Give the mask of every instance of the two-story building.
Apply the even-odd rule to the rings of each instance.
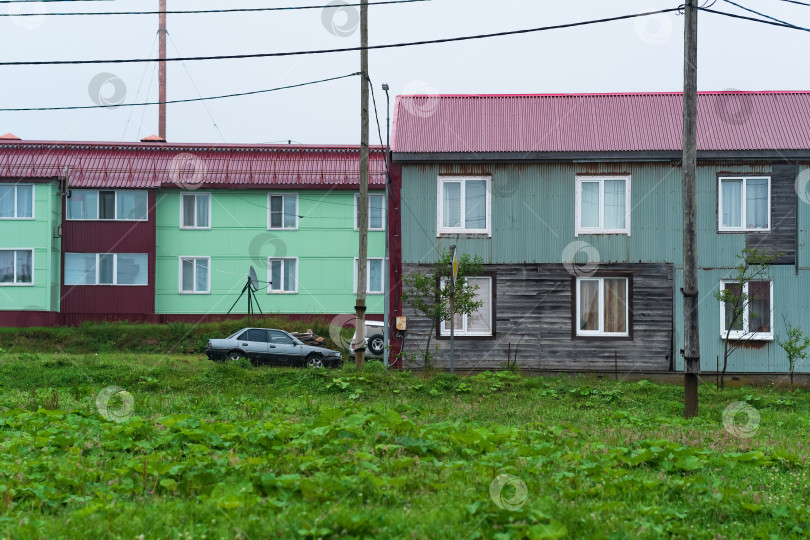
[[[395,107],[392,149],[394,162],[401,165],[402,272],[431,272],[439,252],[457,244],[459,252],[482,257],[486,272],[473,280],[483,305],[476,313],[458,319],[456,337],[456,366],[469,369],[493,369],[505,362],[510,348],[522,368],[559,371],[682,371],[682,346],[682,94],[650,94],[399,96]],[[703,371],[715,371],[727,329],[726,310],[712,295],[730,279],[743,248],[756,246],[780,254],[765,277],[747,285],[752,302],[730,336],[743,346],[730,359],[729,372],[786,372],[788,359],[773,339],[784,332],[783,318],[810,333],[810,251],[806,245],[810,215],[810,92],[707,92],[698,98],[698,225],[701,361]],[[403,312],[410,317],[404,350],[424,348],[431,324],[406,304]],[[448,324],[436,324],[436,366],[447,367],[449,358]],[[797,364],[796,371],[810,371],[810,361]]]
[[[225,316],[230,309],[235,317],[246,314],[247,297],[234,306],[253,266],[261,283],[257,298],[262,312],[295,316],[351,314],[355,303],[355,261],[358,250],[357,197],[359,186],[359,146],[242,145],[168,144],[164,142],[114,143],[43,142],[0,139],[0,324],[7,326],[70,324],[97,319],[161,322]],[[379,317],[383,310],[384,247],[388,216],[384,190],[386,179],[384,151],[373,147],[370,162],[368,314]]]

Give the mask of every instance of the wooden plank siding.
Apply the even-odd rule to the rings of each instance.
[[[797,164],[778,164],[772,164],[771,185],[771,231],[766,233],[746,233],[746,240],[747,246],[761,248],[771,254],[781,254],[775,259],[775,264],[796,264],[797,250],[797,200],[796,183],[798,172]]]
[[[629,274],[632,278],[632,303],[630,311],[633,338],[572,338],[572,289],[575,280],[562,264],[503,264],[484,266],[494,277],[494,314],[496,334],[490,339],[456,337],[456,369],[498,369],[506,361],[509,344],[513,353],[518,343],[518,365],[523,369],[565,371],[613,371],[616,357],[619,371],[665,371],[670,369],[672,349],[674,267],[670,264],[616,264],[602,265],[595,275],[602,276]],[[411,355],[402,366],[407,369],[422,367],[422,355],[431,326],[431,320],[416,315],[412,306],[404,304],[404,313],[408,318],[408,330],[403,349]],[[434,367],[449,368],[449,342],[447,338],[435,339],[430,343],[434,353]],[[432,273],[432,265],[404,264],[404,274],[418,272]]]

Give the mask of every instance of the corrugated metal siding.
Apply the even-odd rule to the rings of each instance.
[[[777,335],[785,335],[783,315],[794,325],[806,331],[810,328],[810,300],[807,293],[810,289],[810,271],[803,270],[797,277],[793,266],[771,266],[770,273],[774,283],[774,330]],[[721,304],[714,299],[713,294],[722,279],[729,277],[729,270],[703,270],[698,273],[700,329],[701,370],[715,372],[718,358],[722,369],[723,355],[723,341],[720,337],[720,320]],[[728,372],[787,372],[789,363],[785,354],[775,341],[769,342],[752,342],[755,347],[738,349],[729,357]],[[675,297],[675,352],[683,349],[683,297],[678,292]],[[810,373],[810,358],[796,363],[795,372]],[[676,269],[675,284],[676,293],[683,285],[683,269]],[[683,371],[683,357],[676,354],[676,370]]]
[[[61,312],[67,316],[74,314],[101,314],[113,316],[125,314],[130,314],[145,317],[155,313],[155,297],[156,191],[150,191],[148,201],[148,220],[141,222],[94,221],[64,221],[63,226],[61,264]],[[148,286],[74,286],[64,285],[64,253],[148,253]]]
[[[15,178],[51,178],[63,175],[64,166],[70,167],[70,187],[152,188],[176,186],[178,168],[187,161],[174,159],[183,154],[193,154],[192,162],[181,168],[184,178],[197,172],[201,183],[213,187],[262,185],[307,186],[331,186],[356,187],[359,183],[359,146],[333,146],[329,147],[286,145],[267,146],[229,145],[198,145],[77,143],[0,141],[0,177]],[[373,147],[370,156],[369,185],[381,188],[385,185],[385,153],[378,147]]]
[[[435,262],[437,250],[455,244],[464,252],[481,256],[487,264],[560,262],[564,249],[574,241],[585,241],[596,249],[602,262],[682,263],[682,243],[681,168],[667,163],[621,163],[599,164],[576,163],[572,164],[404,165],[402,195],[403,259],[406,263]],[[492,174],[492,238],[436,238],[437,179],[440,174]],[[631,235],[575,235],[575,179],[578,174],[631,174]],[[728,163],[700,166],[698,170],[698,262],[703,267],[728,267],[736,264],[736,257],[745,245],[745,234],[717,234],[717,173],[771,173],[770,165]]]
[[[682,146],[682,93],[650,94],[407,96],[397,96],[392,145],[393,152],[579,152],[680,150]],[[810,149],[810,92],[701,92],[698,97],[698,149],[703,150],[767,150]]]

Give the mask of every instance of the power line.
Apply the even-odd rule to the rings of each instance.
[[[360,72],[340,76],[268,89],[237,93],[216,96],[193,98],[177,100],[168,100],[164,102],[159,101],[138,103],[130,103],[84,106],[58,107],[4,108],[0,109],[0,112],[41,111],[69,110],[90,109],[143,106],[158,105],[162,103],[169,104],[194,102],[245,96],[301,87],[311,85],[338,80],[355,76],[360,75]]]
[[[585,26],[595,24],[625,20],[654,15],[677,12],[680,8],[669,8],[660,10],[571,23],[517,30],[457,37],[377,45],[302,51],[210,56],[159,59],[149,58],[98,60],[29,61],[0,62],[0,66],[47,65],[70,65],[89,64],[122,63],[189,61],[239,59],[294,56],[344,52],[356,52],[364,49],[369,50],[385,49],[473,40],[531,33]]]
[[[783,24],[787,26],[795,26],[790,23],[770,16],[765,14],[746,7],[731,0],[723,0],[726,2],[739,8],[749,12]]]
[[[697,8],[702,11],[733,18],[751,21],[774,26],[793,29],[810,32],[810,29],[786,23],[772,21],[741,15],[705,8]]]
[[[796,0],[780,0],[784,2],[800,5],[805,6],[806,6],[810,7],[810,3],[803,2]]]
[[[19,14],[9,13],[0,13],[0,16],[10,17],[41,16],[101,16],[126,15],[193,14],[214,14],[248,12],[285,11],[320,9],[337,9],[360,6],[360,3],[348,3],[344,4],[320,5],[276,7],[248,8],[227,8],[221,9],[199,10],[133,11],[91,12],[68,12],[46,13],[23,13]],[[368,6],[411,3],[418,2],[428,2],[433,0],[384,0],[375,2],[369,2]],[[88,0],[92,1],[103,1],[101,0]],[[26,1],[21,3],[30,3]]]

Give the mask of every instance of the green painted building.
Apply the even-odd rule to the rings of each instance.
[[[353,313],[356,300],[356,260],[359,250],[357,199],[359,188],[359,146],[240,145],[171,144],[148,140],[133,144],[23,141],[15,138],[0,139],[0,324],[11,326],[70,324],[99,319],[159,322],[178,320],[194,321],[209,317],[240,316],[247,312],[247,296],[234,306],[253,267],[261,284],[255,296],[263,313],[299,316],[329,316]],[[367,306],[370,317],[379,317],[383,311],[385,235],[388,223],[385,195],[386,173],[384,151],[374,147],[370,154]]]

